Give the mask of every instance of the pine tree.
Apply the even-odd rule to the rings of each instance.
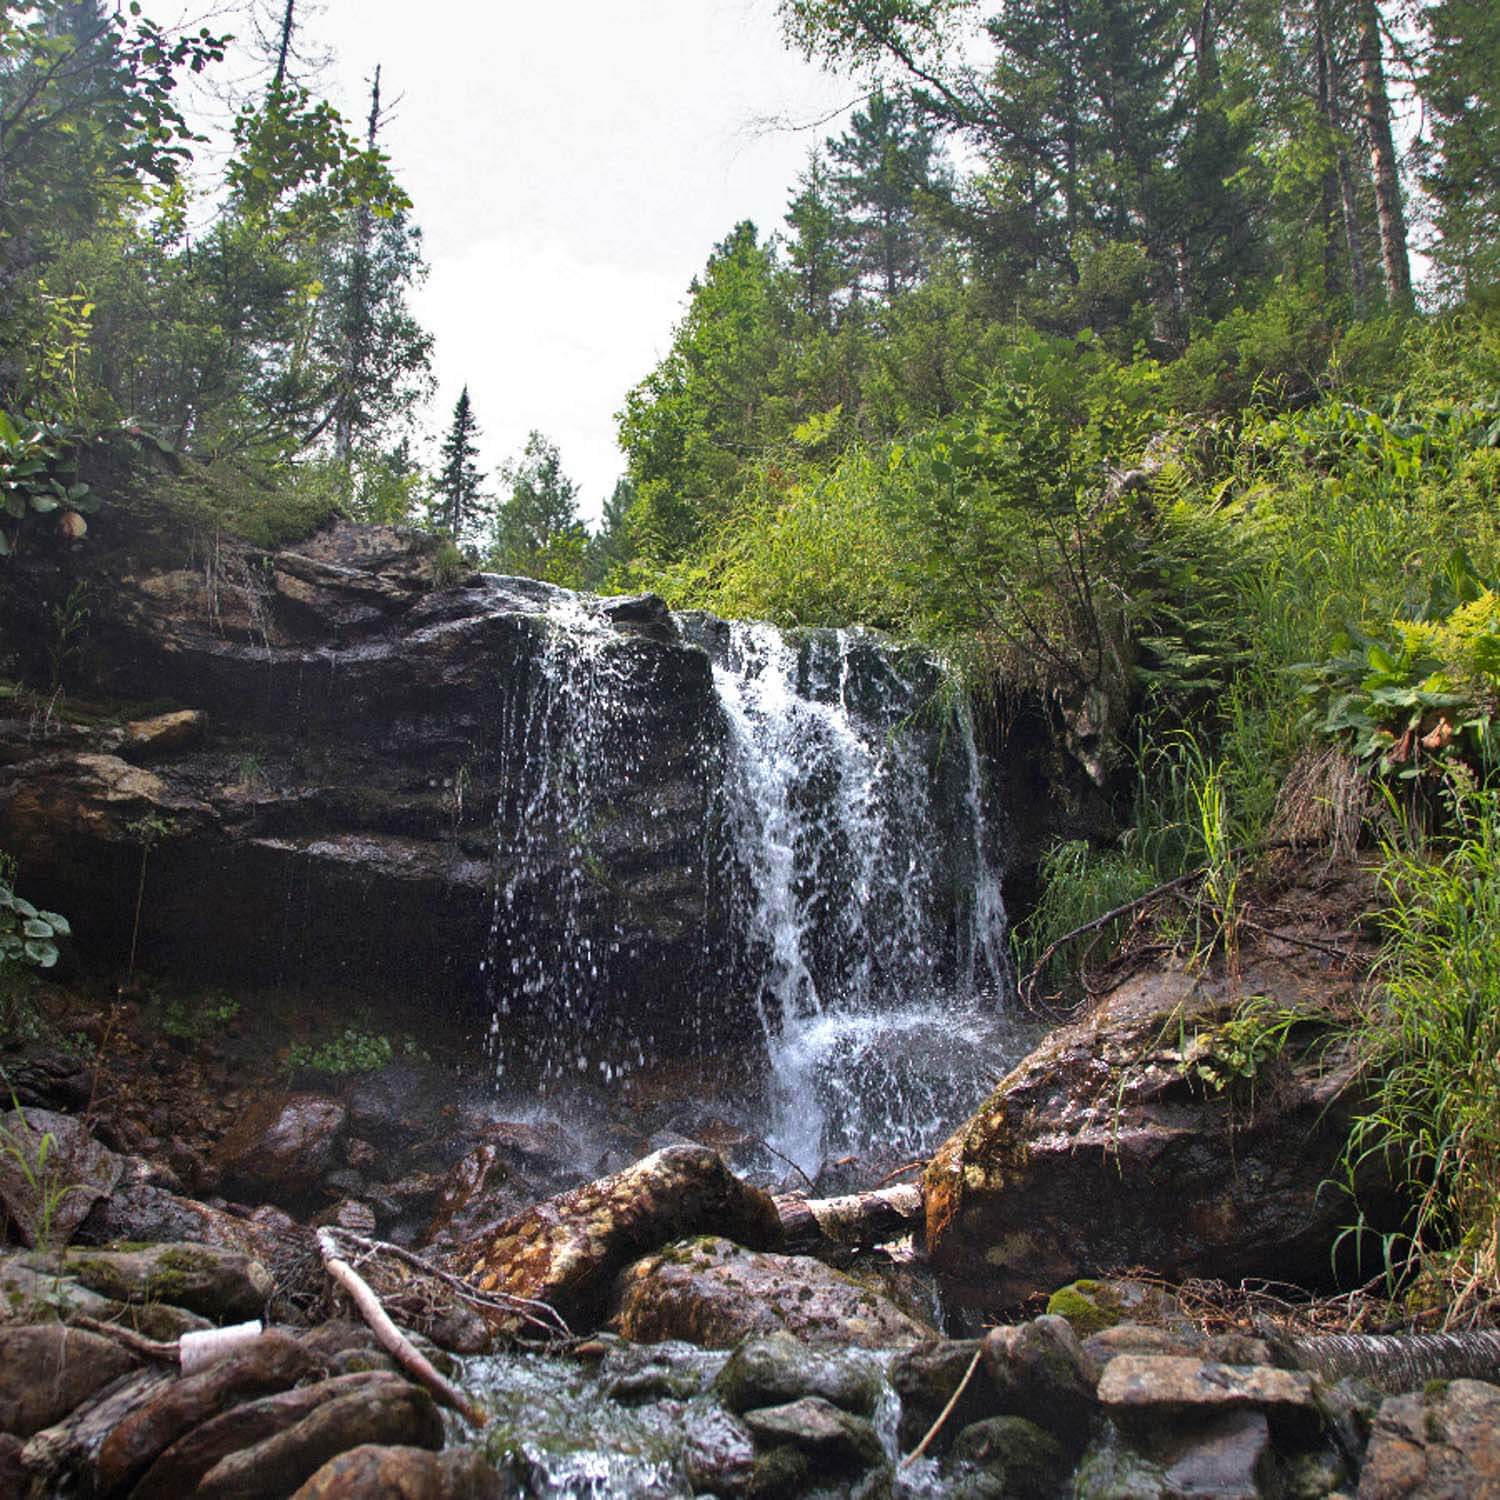
[[[599,589],[607,583],[612,572],[628,563],[634,554],[629,525],[629,512],[635,500],[635,489],[628,477],[620,477],[604,505],[599,528],[589,540],[585,554],[583,576],[585,584],[592,589]]]
[[[557,445],[533,429],[520,458],[506,466],[503,475],[511,493],[498,509],[491,562],[501,572],[543,578],[572,587],[581,584],[587,534],[577,514],[577,484],[564,474]]]
[[[861,288],[889,299],[916,283],[928,267],[932,239],[919,210],[920,195],[933,191],[940,177],[933,130],[917,121],[906,97],[877,90],[869,99],[866,109],[853,114],[849,130],[829,144],[835,237],[843,242],[845,260]]]
[[[466,384],[455,406],[451,425],[440,449],[442,464],[437,483],[437,526],[457,543],[472,544],[479,538],[492,508],[481,490],[484,476],[477,467],[478,450],[475,441],[479,433]]]

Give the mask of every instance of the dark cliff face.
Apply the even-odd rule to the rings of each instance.
[[[75,916],[80,941],[103,957],[123,960],[144,851],[146,870],[140,949],[144,966],[202,979],[328,985],[426,1000],[481,1002],[511,987],[516,933],[553,934],[560,966],[577,957],[560,945],[586,946],[594,985],[649,996],[659,1020],[681,1013],[709,918],[701,852],[706,762],[715,755],[712,677],[705,653],[682,642],[659,600],[610,601],[595,620],[595,650],[616,689],[601,708],[602,743],[590,757],[589,827],[567,826],[566,809],[540,808],[523,768],[537,754],[577,755],[582,746],[529,744],[558,730],[547,705],[549,614],[572,597],[545,584],[473,575],[438,589],[429,537],[342,524],[279,553],[186,537],[102,519],[86,549],[14,560],[0,605],[5,645],[43,682],[57,633],[52,611],[76,588],[88,607],[86,634],[73,636],[69,692],[0,725],[0,845],[20,858],[26,888]],[[526,869],[506,868],[525,821]],[[197,719],[158,720],[172,709],[197,710]],[[494,969],[482,969],[494,929]]]

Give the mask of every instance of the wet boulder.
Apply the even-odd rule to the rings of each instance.
[[[711,1348],[730,1348],[746,1335],[788,1332],[809,1343],[867,1348],[901,1347],[933,1337],[934,1330],[901,1311],[893,1302],[814,1259],[748,1250],[720,1237],[707,1236],[681,1242],[632,1264],[618,1279],[611,1327],[625,1337],[644,1342],[681,1338]]]
[[[1140,975],[1117,987],[1088,1019],[1056,1030],[1003,1081],[980,1111],[936,1152],[924,1178],[928,1254],[956,1300],[980,1313],[1008,1308],[1068,1282],[1143,1264],[1174,1277],[1206,1276],[1234,1281],[1253,1274],[1316,1284],[1329,1275],[1329,1253],[1349,1213],[1346,1199],[1328,1189],[1361,1093],[1361,1063],[1354,1040],[1326,1019],[1343,978],[1269,959],[1231,981],[1171,972]],[[1265,1040],[1254,1074],[1233,1072],[1246,1044],[1246,999],[1273,996],[1278,1013],[1303,1016]],[[1391,1194],[1373,1181],[1364,1200],[1378,1217]]]
[[[1386,1399],[1376,1415],[1358,1489],[1359,1500],[1459,1500],[1500,1494],[1500,1386],[1472,1380],[1433,1383],[1427,1390]]]
[[[1007,1500],[1045,1500],[1059,1493],[1062,1483],[1072,1469],[1072,1459],[1053,1435],[1022,1417],[1008,1415],[988,1418],[965,1427],[958,1433],[951,1450],[956,1464],[979,1472],[980,1484],[970,1484],[971,1490],[1002,1496]]]
[[[731,1411],[742,1413],[754,1408],[784,1404],[809,1395],[821,1398],[842,1409],[866,1417],[872,1414],[879,1396],[879,1383],[875,1371],[849,1355],[832,1355],[813,1350],[788,1332],[781,1331],[745,1339],[737,1346],[715,1380],[714,1391]]]
[[[249,1400],[209,1417],[173,1443],[154,1462],[131,1492],[132,1500],[173,1500],[192,1493],[199,1481],[221,1461],[289,1429],[323,1405],[353,1394],[374,1400],[393,1385],[405,1385],[398,1375],[378,1372],[348,1374]]]
[[[712,1230],[749,1245],[768,1246],[779,1243],[781,1223],[770,1197],[736,1178],[715,1152],[689,1145],[656,1152],[623,1171],[545,1201],[509,1219],[496,1230],[461,1247],[455,1258],[459,1272],[484,1291],[496,1291],[547,1303],[578,1333],[598,1326],[606,1314],[616,1276],[636,1259],[687,1235]],[[514,1324],[497,1317],[497,1331],[510,1331]]]
[[[420,1447],[365,1444],[337,1456],[318,1469],[295,1493],[292,1500],[509,1500],[518,1494],[513,1481],[502,1478],[480,1453],[470,1449],[458,1449],[439,1454]]]
[[[344,1103],[314,1092],[270,1097],[254,1104],[235,1121],[219,1145],[218,1155],[228,1184],[235,1189],[282,1204],[299,1204],[309,1199],[334,1158],[334,1150],[348,1113]]]
[[[55,1322],[0,1328],[0,1431],[25,1438],[51,1425],[135,1364],[136,1360],[115,1341]]]
[[[816,1471],[838,1473],[858,1472],[881,1463],[885,1457],[877,1434],[871,1422],[848,1412],[819,1397],[811,1396],[781,1405],[749,1411],[741,1418],[759,1446],[770,1447],[790,1446],[807,1455]]]
[[[200,1373],[175,1380],[111,1428],[101,1447],[95,1465],[98,1489],[105,1493],[133,1484],[177,1441],[219,1412],[229,1401],[287,1389],[319,1368],[316,1356],[284,1332],[268,1331],[235,1354]]]
[[[94,1140],[80,1120],[45,1109],[14,1109],[0,1119],[0,1136],[8,1148],[0,1153],[0,1206],[24,1244],[49,1246],[69,1242],[95,1203],[111,1193],[124,1171],[121,1158]]]
[[[203,1500],[263,1500],[266,1496],[292,1494],[330,1460],[354,1448],[366,1445],[414,1447],[437,1451],[443,1446],[442,1418],[427,1392],[394,1376],[370,1387],[342,1394],[322,1404],[292,1426],[222,1459],[205,1473],[193,1494]]]

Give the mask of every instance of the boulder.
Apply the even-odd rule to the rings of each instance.
[[[685,1430],[682,1454],[683,1470],[695,1494],[705,1492],[726,1497],[739,1497],[749,1494],[755,1477],[756,1455],[754,1437],[744,1423],[717,1407],[709,1407],[690,1416]]]
[[[1481,1381],[1457,1380],[1435,1384],[1426,1390],[1386,1399],[1376,1415],[1358,1487],[1358,1500],[1473,1500],[1500,1495],[1500,1387]]]
[[[1105,1440],[1086,1453],[1075,1478],[1074,1493],[1106,1500],[1159,1500],[1165,1496],[1222,1500],[1269,1500],[1287,1493],[1277,1469],[1268,1420],[1263,1412],[1250,1409],[1226,1412],[1182,1427],[1165,1427],[1139,1447]],[[1324,1497],[1337,1489],[1337,1484],[1310,1492]]]
[[[717,1153],[690,1145],[656,1152],[618,1173],[541,1203],[506,1221],[496,1232],[467,1243],[454,1256],[458,1270],[480,1288],[548,1303],[579,1333],[597,1327],[606,1313],[615,1278],[630,1262],[686,1235],[712,1230],[757,1247],[779,1243],[781,1223],[769,1196],[734,1177]],[[497,1317],[494,1327],[507,1332],[513,1324]]]
[[[146,1404],[132,1412],[110,1430],[99,1451],[95,1467],[99,1491],[107,1493],[135,1482],[174,1442],[217,1413],[229,1399],[287,1389],[318,1367],[315,1356],[290,1336],[273,1330],[262,1335],[237,1353],[201,1373],[175,1380]]]
[[[90,1290],[63,1272],[62,1256],[54,1252],[34,1252],[0,1256],[0,1323],[22,1323],[63,1319],[76,1314],[120,1325],[145,1337],[165,1342],[176,1339],[184,1333],[212,1326],[209,1320],[181,1308],[162,1303],[124,1304]]]
[[[989,1418],[964,1427],[955,1438],[952,1451],[954,1462],[979,1470],[994,1486],[994,1493],[1015,1500],[1046,1500],[1057,1493],[1072,1467],[1072,1459],[1055,1437],[1026,1419],[1012,1415]]]
[[[817,1396],[842,1409],[866,1417],[872,1415],[879,1396],[879,1382],[874,1370],[846,1356],[820,1354],[786,1331],[778,1331],[768,1335],[748,1337],[737,1346],[714,1382],[714,1391],[728,1409],[739,1414],[751,1409],[786,1404],[806,1395]]]
[[[364,1444],[333,1458],[317,1470],[295,1493],[292,1500],[511,1500],[519,1494],[513,1481],[501,1477],[479,1452],[468,1448],[437,1454],[420,1447]]]
[[[318,1407],[351,1394],[377,1400],[384,1390],[406,1384],[399,1376],[381,1372],[348,1374],[251,1400],[206,1419],[169,1446],[150,1467],[131,1492],[131,1500],[173,1500],[191,1494],[202,1477],[224,1459],[294,1426]]]
[[[1110,993],[1087,1020],[1056,1030],[1002,1082],[981,1110],[937,1151],[925,1175],[928,1253],[954,1299],[979,1312],[1003,1309],[1070,1281],[1145,1264],[1170,1277],[1240,1278],[1257,1275],[1316,1284],[1328,1279],[1330,1249],[1349,1216],[1348,1200],[1329,1188],[1360,1093],[1361,1064],[1356,1041],[1326,1020],[1345,978],[1269,958],[1229,980],[1172,972],[1137,976]],[[1252,996],[1273,996],[1278,1007],[1308,1016],[1269,1043],[1253,1074],[1230,1073],[1244,1041],[1242,1003]],[[1371,1182],[1363,1200],[1378,1218],[1383,1206],[1379,1183]]]
[[[437,1409],[428,1393],[396,1377],[375,1386],[342,1395],[318,1406],[296,1424],[218,1461],[200,1480],[194,1494],[197,1500],[265,1500],[272,1496],[290,1495],[335,1456],[366,1444],[416,1447],[436,1451],[443,1446],[443,1424]]]
[[[197,1243],[167,1243],[126,1250],[71,1250],[60,1258],[59,1269],[91,1291],[121,1303],[166,1303],[221,1322],[237,1322],[262,1315],[275,1284],[263,1265],[242,1252]]]
[[[95,1203],[113,1190],[124,1169],[120,1158],[94,1140],[80,1120],[44,1109],[14,1109],[0,1120],[0,1206],[25,1245],[65,1245],[73,1236]]]
[[[900,1347],[931,1338],[935,1331],[900,1310],[889,1300],[814,1259],[751,1251],[718,1236],[706,1236],[676,1244],[664,1252],[638,1261],[619,1277],[611,1326],[622,1335],[645,1343],[679,1338],[710,1348],[729,1348],[747,1335],[786,1331],[809,1343],[866,1348]]]
[[[790,1403],[746,1412],[741,1419],[758,1444],[767,1447],[791,1445],[807,1455],[817,1470],[842,1472],[857,1471],[883,1462],[884,1453],[873,1425],[819,1397],[809,1396]]]
[[[903,1451],[909,1452],[917,1446],[959,1390],[981,1350],[980,1340],[930,1339],[898,1355],[890,1368],[890,1382],[900,1401],[898,1440]],[[939,1453],[951,1445],[959,1429],[996,1414],[993,1391],[987,1379],[975,1378],[971,1377],[929,1450]]]
[[[1274,1430],[1296,1440],[1314,1437],[1325,1423],[1315,1378],[1305,1373],[1264,1366],[1229,1366],[1181,1356],[1119,1355],[1107,1365],[1097,1387],[1098,1400],[1108,1416],[1123,1429],[1147,1430],[1253,1408],[1266,1414]]]
[[[279,1097],[273,1096],[254,1103],[235,1121],[221,1141],[217,1153],[229,1185],[280,1204],[301,1204],[313,1194],[322,1176],[333,1161],[335,1147],[348,1112],[339,1100],[315,1093],[296,1093]]]
[[[1083,1349],[1069,1324],[1059,1316],[1045,1315],[1026,1324],[993,1328],[983,1340],[983,1361],[994,1392],[995,1409],[1001,1414],[1019,1416],[1061,1437],[1076,1452],[1086,1444],[1089,1427],[1097,1411],[1098,1368]]]
[[[130,721],[125,725],[121,753],[129,759],[138,761],[196,747],[204,740],[208,724],[207,715],[198,710],[184,709],[154,716],[147,719]]]
[[[101,1388],[133,1367],[137,1361],[116,1342],[95,1334],[54,1323],[0,1327],[0,1431],[25,1439],[60,1419]]]

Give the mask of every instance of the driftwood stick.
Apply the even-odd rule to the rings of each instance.
[[[975,1352],[961,1381],[936,1419],[913,1451],[900,1461],[899,1468],[904,1468],[920,1459],[939,1433],[969,1385],[980,1362],[983,1352],[983,1342]]]
[[[455,1411],[476,1428],[484,1427],[486,1415],[460,1390],[439,1373],[394,1324],[369,1286],[340,1255],[336,1240],[326,1227],[318,1230],[317,1242],[325,1269],[330,1278],[346,1292],[379,1341],[408,1372],[431,1392],[440,1403]]]

